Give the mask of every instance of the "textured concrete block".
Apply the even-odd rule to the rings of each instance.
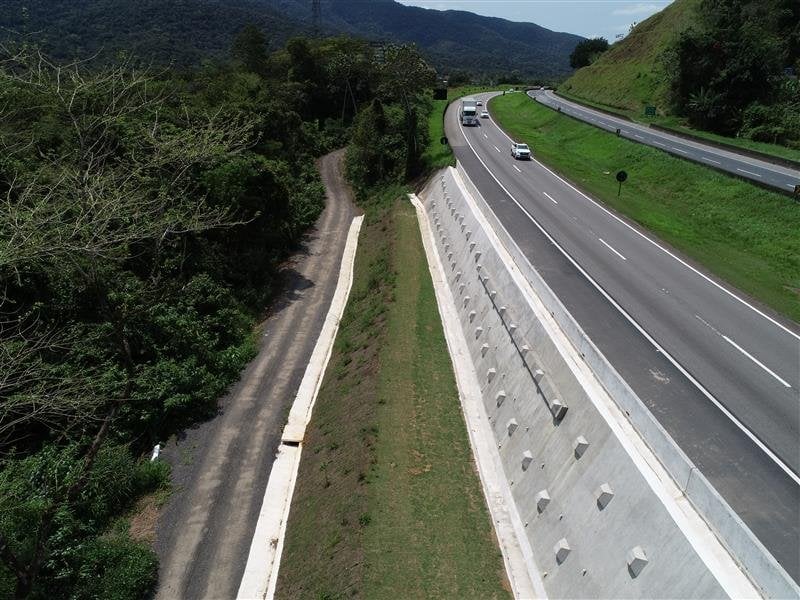
[[[474,241],[469,243],[469,250],[471,253],[474,249],[476,244]]]
[[[627,560],[628,570],[632,578],[636,578],[641,572],[647,564],[649,562],[644,551],[641,546],[637,546],[628,551]]]
[[[472,298],[468,295],[464,297],[463,302],[463,306],[466,307],[469,303],[471,299]]]
[[[547,489],[543,489],[535,495],[534,499],[538,512],[542,513],[551,500],[549,493]]]
[[[480,350],[482,358],[483,357],[485,356],[489,349],[489,345],[487,343],[483,343],[485,344],[482,344]]]
[[[507,310],[507,307],[503,305],[498,308],[498,311],[501,316],[505,314]]]
[[[526,344],[525,344],[520,347],[520,352],[523,356],[530,352],[530,347]]]
[[[533,373],[533,377],[534,379],[537,383],[541,381],[544,376],[544,372],[540,369],[536,369]]]
[[[561,538],[555,545],[553,549],[558,564],[561,564],[565,561],[571,550],[566,538]]]
[[[466,284],[462,283],[458,286],[458,290],[460,294],[463,293],[465,286],[465,285]]]
[[[465,236],[467,240],[469,240],[472,234],[472,231],[468,229],[465,233]]]
[[[506,393],[504,390],[500,390],[496,395],[495,399],[497,407],[499,407],[502,405],[506,398]]]
[[[510,437],[512,436],[518,427],[518,423],[516,419],[514,418],[513,418],[507,421],[506,427],[509,438]]]
[[[588,442],[584,436],[578,436],[573,445],[575,457],[580,458],[584,453],[589,446]]]
[[[481,258],[482,254],[482,253],[479,249],[477,252],[476,250],[474,257],[475,255],[475,260],[477,261]]]
[[[457,271],[456,274],[456,278],[455,276],[456,281],[459,281],[462,275],[462,273],[461,271]]]
[[[523,452],[522,462],[521,464],[523,471],[527,471],[527,470],[532,462],[533,458],[531,451],[527,450]]]
[[[597,490],[595,494],[597,504],[600,510],[603,510],[610,502],[613,499],[614,495],[613,489],[611,487],[608,483],[603,483]]]
[[[555,420],[559,421],[563,419],[567,411],[567,407],[563,400],[559,398],[555,398],[551,400],[550,405],[551,414]]]
[[[487,381],[490,382],[495,378],[496,374],[496,369],[492,368],[491,368],[487,370]]]
[[[490,299],[494,300],[497,294],[497,291],[495,290],[491,290],[489,293]]]
[[[461,231],[464,232],[466,227],[466,224],[464,223],[463,222],[460,226]]]
[[[518,330],[518,326],[516,324],[512,323],[509,327],[509,333],[513,336],[516,332]]]
[[[476,266],[476,271],[480,273],[483,268],[483,265],[480,263],[479,262]]]
[[[469,312],[468,319],[469,317],[469,322],[473,322],[476,316],[476,311],[473,310]]]
[[[475,335],[476,339],[480,337],[483,332],[483,328],[481,327],[477,327],[475,330]]]

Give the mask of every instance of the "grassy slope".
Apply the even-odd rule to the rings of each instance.
[[[360,237],[353,288],[307,435],[290,517],[277,596],[283,598],[420,598],[424,597],[507,598],[502,561],[474,467],[454,379],[413,208],[406,201],[397,199],[402,190],[390,189],[381,201],[366,207],[367,218]]]
[[[590,66],[577,70],[559,89],[579,97],[588,99],[609,106],[641,113],[644,105],[652,104],[662,108],[666,105],[667,83],[664,71],[660,64],[660,55],[674,37],[689,26],[693,19],[699,0],[676,0],[671,5],[642,22],[624,39],[613,46]]]
[[[533,146],[538,157],[595,197],[641,224],[725,280],[796,321],[800,321],[800,205],[788,198],[669,155],[658,150],[622,139],[557,113],[521,95],[509,95],[492,99],[492,113],[514,139],[523,139]],[[630,174],[619,200],[613,173],[623,168]]]
[[[578,70],[558,88],[565,97],[591,105],[612,109],[641,122],[650,122],[679,129],[695,135],[745,148],[800,161],[800,151],[777,145],[738,138],[731,138],[688,127],[684,120],[667,114],[668,104],[668,85],[661,61],[662,52],[679,33],[690,26],[695,18],[700,0],[676,0],[671,5],[642,22],[623,40],[615,44],[593,64]],[[652,118],[644,118],[644,105],[653,105],[658,108],[659,116]]]

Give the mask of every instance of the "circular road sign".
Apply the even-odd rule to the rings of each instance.
[[[628,176],[626,172],[627,171],[622,170],[616,173],[616,180],[621,183],[625,181],[627,181],[626,180]]]

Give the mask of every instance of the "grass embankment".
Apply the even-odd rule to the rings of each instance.
[[[779,145],[756,141],[744,138],[733,138],[689,127],[684,119],[675,116],[663,115],[658,115],[654,117],[646,117],[643,113],[643,109],[634,111],[624,108],[602,104],[568,92],[560,88],[557,93],[565,98],[587,106],[596,108],[629,118],[638,123],[648,125],[653,124],[674,129],[687,134],[708,140],[747,150],[751,150],[778,157],[800,162],[800,150]]]
[[[359,243],[352,290],[306,438],[289,521],[277,592],[280,598],[507,598],[503,564],[474,466],[449,357],[413,207],[404,199],[398,186],[369,201]]]
[[[786,197],[667,154],[656,149],[622,139],[544,107],[522,95],[506,95],[491,100],[493,115],[513,138],[522,139],[533,146],[536,156],[596,198],[636,221],[723,279],[796,321],[800,321],[800,205]],[[622,168],[629,176],[619,199],[614,174]]]
[[[443,114],[446,107],[449,103],[462,96],[474,93],[478,93],[491,90],[489,87],[464,87],[448,88],[448,100],[434,100],[432,109],[428,117],[428,126],[429,138],[428,145],[421,157],[429,172],[449,166],[455,166],[455,158],[449,145],[441,145],[441,139],[444,135],[444,123]]]

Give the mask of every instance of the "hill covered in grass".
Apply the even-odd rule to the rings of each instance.
[[[664,112],[668,111],[668,98],[670,79],[664,60],[664,51],[697,19],[700,0],[676,0],[663,10],[638,24],[626,38],[613,45],[592,64],[576,71],[559,89],[587,100],[626,110],[639,111],[646,105],[654,105]]]

